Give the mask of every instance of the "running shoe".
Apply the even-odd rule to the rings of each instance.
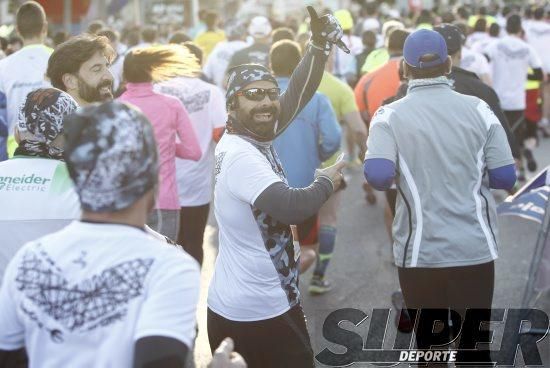
[[[530,172],[535,172],[537,169],[537,163],[534,158],[531,150],[529,149],[524,149],[524,156],[527,162],[527,168],[529,171]]]
[[[319,295],[324,294],[331,290],[332,289],[332,285],[326,280],[322,277],[318,276],[313,276],[310,282],[309,288],[308,290],[310,294],[315,295]]]

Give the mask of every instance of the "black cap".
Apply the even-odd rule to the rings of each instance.
[[[445,40],[447,47],[448,54],[451,55],[455,53],[460,50],[465,39],[465,37],[461,31],[457,26],[450,24],[443,24],[432,29],[442,35]]]

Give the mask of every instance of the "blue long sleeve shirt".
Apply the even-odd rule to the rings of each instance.
[[[298,188],[307,187],[313,182],[315,169],[319,167],[321,163],[338,151],[341,143],[341,129],[331,105],[327,97],[319,93],[315,93],[313,97],[282,134],[276,138],[273,145],[282,164],[290,187]],[[288,87],[289,78],[276,78],[282,91]]]

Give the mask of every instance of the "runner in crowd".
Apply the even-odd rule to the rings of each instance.
[[[202,155],[199,161],[176,158],[176,178],[180,209],[180,229],[177,242],[202,265],[203,255],[203,239],[212,199],[212,174],[214,166],[214,142],[219,141],[224,130],[227,117],[225,105],[225,97],[219,88],[193,75],[177,77],[161,83],[156,86],[157,90],[164,94],[176,97],[183,103],[198,139]]]
[[[269,52],[271,45],[271,37],[272,27],[269,20],[263,16],[255,16],[250,22],[248,26],[248,34],[254,39],[253,44],[235,52],[231,58],[227,68],[229,69],[242,64],[255,63],[268,67],[269,59]]]
[[[397,308],[432,306],[458,309],[491,306],[497,241],[495,202],[488,188],[510,189],[517,177],[524,179],[523,160],[530,171],[536,170],[535,148],[549,116],[550,79],[547,8],[541,7],[457,5],[423,10],[410,1],[408,10],[370,0],[346,9],[323,8],[321,20],[312,15],[311,28],[292,8],[276,7],[268,20],[251,0],[238,12],[236,1],[216,16],[209,10],[200,10],[201,24],[190,29],[163,24],[125,25],[121,19],[97,20],[74,27],[87,32],[79,35],[47,33],[46,13],[37,2],[25,1],[14,16],[15,26],[3,25],[0,40],[0,71],[0,162],[8,156],[2,141],[9,135],[14,158],[0,164],[0,231],[4,236],[0,244],[0,367],[15,360],[44,365],[106,365],[165,367],[193,361],[198,288],[209,287],[206,316],[213,367],[245,367],[241,352],[251,367],[306,367],[314,364],[298,283],[299,276],[315,261],[311,281],[302,284],[313,296],[331,291],[329,264],[334,253],[341,198],[357,195],[355,176],[344,183],[339,153],[347,149],[350,166],[365,158],[367,128],[364,122],[370,123],[369,151],[364,162],[366,198],[372,205],[377,199],[371,187],[387,190],[386,216],[401,288],[391,296]],[[63,301],[65,315],[57,314],[56,294],[64,285],[51,288],[52,277],[78,289],[90,277],[99,279],[117,273],[118,295],[133,294],[122,303],[109,304],[95,296],[91,319],[66,314],[87,309],[89,301]],[[219,246],[213,280],[200,286],[197,265],[184,251],[202,264],[204,236],[211,203],[220,240],[206,246]],[[404,312],[396,316],[400,332],[412,332],[416,315]],[[381,206],[360,208],[371,218],[381,219]],[[181,247],[167,246],[168,239],[145,225],[146,221],[177,242]],[[90,340],[117,341],[119,349],[91,344]],[[329,57],[330,45],[340,39],[353,53],[335,47]],[[120,95],[143,112],[112,99]],[[426,336],[416,336],[419,348],[430,344]],[[339,121],[346,130],[346,143],[341,146]],[[206,258],[204,270],[209,281],[212,259]],[[378,232],[370,222],[356,231]],[[44,45],[56,45],[62,36],[69,38],[53,51]],[[434,29],[430,32],[407,34],[414,28]],[[226,40],[220,41],[219,23],[223,23]],[[128,87],[122,77],[125,64],[128,68]],[[448,297],[435,291],[453,289]],[[156,165],[161,175],[150,179]],[[343,38],[334,18],[346,31]],[[70,180],[65,157],[75,183]],[[170,37],[171,47],[161,46]]]
[[[80,216],[80,211],[76,194],[72,187],[63,158],[63,116],[75,111],[78,106],[72,97],[66,93],[54,88],[43,88],[29,93],[20,110],[15,129],[15,138],[18,143],[13,159],[0,163],[0,175],[3,179],[0,183],[0,200],[3,209],[0,213],[0,232],[2,236],[2,245],[0,249],[0,281],[8,263],[18,250],[27,242],[61,229]]]
[[[329,72],[332,68],[332,60],[329,56],[318,91],[328,97],[338,120],[345,127],[349,153],[348,161],[353,164],[357,163],[359,157],[363,159],[366,148],[365,144],[367,135],[366,127],[362,120],[353,96],[353,91],[349,85],[337,78]],[[333,254],[336,243],[338,212],[342,194],[341,190],[334,193],[319,211],[319,249],[316,264],[310,284],[309,292],[316,295],[326,293],[332,289],[332,285],[325,277],[327,269]],[[339,151],[321,165],[323,169],[334,164],[341,152]],[[367,191],[367,200],[371,205],[377,201],[370,186]],[[344,184],[342,189],[346,188]]]
[[[403,23],[396,20],[391,20],[386,22],[385,22],[382,28],[383,46],[378,48],[374,50],[369,54],[361,68],[362,74],[368,73],[376,69],[387,62],[390,58],[388,47],[389,37],[392,31],[396,29],[404,29],[405,27]]]
[[[486,41],[489,37],[487,32],[488,26],[486,18],[479,18],[475,23],[472,33],[470,33],[466,39],[465,43],[465,47],[472,49],[475,43]]]
[[[219,20],[219,16],[216,12],[210,11],[205,15],[205,21],[207,28],[204,32],[200,33],[195,39],[194,42],[203,50],[205,59],[207,58],[214,48],[218,43],[224,41],[226,38],[224,31],[218,28]]]
[[[338,20],[342,26],[344,33],[343,42],[347,48],[351,52],[349,53],[340,48],[334,49],[333,64],[333,68],[332,72],[336,77],[349,84],[354,85],[358,79],[356,73],[355,56],[363,51],[362,39],[352,34],[354,23],[351,13],[345,9],[341,9],[334,12],[334,15]]]
[[[111,63],[115,56],[115,52],[110,45],[109,41],[106,37],[83,35],[75,37],[60,45],[52,54],[48,61],[46,75],[54,87],[64,91],[71,95],[80,106],[85,106],[95,102],[105,101],[113,99],[113,76],[109,69]]]
[[[390,31],[387,45],[390,58],[387,62],[378,68],[362,77],[355,88],[355,99],[364,122],[369,125],[372,117],[385,100],[390,98],[396,95],[401,84],[401,66],[403,55],[403,49],[405,41],[410,32],[397,28]],[[385,221],[386,228],[391,240],[391,226],[393,219],[397,190],[393,187],[386,191]]]
[[[35,202],[34,206],[50,204],[63,216],[81,206],[82,214],[80,221],[74,221],[62,230],[50,229],[53,233],[24,245],[10,262],[0,292],[0,362],[25,364],[27,356],[31,367],[37,364],[56,366],[72,363],[81,366],[102,366],[109,365],[141,367],[182,367],[193,346],[195,331],[195,314],[199,291],[199,274],[197,263],[183,251],[152,234],[145,225],[147,215],[154,205],[154,193],[158,184],[158,156],[152,128],[145,116],[130,106],[115,102],[87,107],[70,116],[62,123],[59,114],[75,110],[77,105],[68,94],[54,89],[46,89],[30,94],[24,108],[31,117],[43,110],[40,122],[26,119],[26,124],[17,124],[23,140],[17,150],[38,158],[34,168],[51,171],[43,157],[58,165],[52,180],[60,194],[53,200]],[[232,339],[224,339],[214,355],[210,368],[245,368],[246,364],[240,355],[233,352]],[[97,293],[86,286],[90,279],[102,280],[103,292]],[[58,158],[61,154],[66,160],[72,183],[62,178],[66,170]],[[59,145],[59,138],[51,139],[64,128],[65,152]],[[71,292],[78,294],[81,298],[71,298]],[[115,292],[119,298],[106,297]],[[107,343],[96,345],[99,340]]]
[[[490,314],[494,284],[494,261],[497,257],[496,205],[488,188],[511,189],[516,179],[514,163],[504,130],[499,121],[486,103],[477,98],[453,92],[446,77],[451,71],[452,62],[448,55],[445,39],[436,31],[418,30],[408,37],[404,46],[404,76],[410,80],[407,97],[379,109],[372,120],[364,169],[366,178],[372,186],[380,190],[387,190],[395,179],[399,190],[393,232],[395,261],[407,308],[448,308],[462,312],[469,308],[485,308]],[[419,349],[429,349],[431,344],[430,337],[416,333],[416,344]],[[490,362],[489,350],[483,350],[480,355],[481,362]],[[489,339],[489,332],[482,331],[483,337]],[[440,180],[432,180],[435,173]]]
[[[179,76],[191,76],[200,70],[196,61],[185,47],[178,45],[168,45],[143,48],[135,48],[126,55],[124,62],[124,78],[127,90],[120,96],[119,100],[138,106],[148,118],[153,126],[160,156],[159,159],[160,167],[159,171],[160,179],[159,193],[154,211],[149,216],[148,223],[153,229],[174,240],[178,238],[180,210],[178,198],[178,185],[176,181],[176,168],[175,161],[176,157],[196,161],[200,160],[202,153],[195,131],[190,121],[188,113],[180,100],[174,97],[153,91],[153,83],[161,82]],[[175,142],[178,136],[179,143]]]
[[[188,352],[192,347],[195,331],[195,313],[199,290],[199,272],[197,263],[185,253],[153,237],[143,230],[147,215],[154,205],[154,194],[158,179],[158,158],[152,128],[144,115],[123,104],[111,102],[104,105],[87,107],[66,119],[64,156],[82,208],[81,220],[73,222],[62,230],[28,243],[17,253],[8,266],[0,294],[0,351],[13,351],[25,347],[31,364],[62,366],[69,361],[78,366],[104,366],[109,365],[143,367],[182,366]],[[102,292],[97,293],[85,285],[95,279],[101,280]],[[82,298],[94,300],[83,304]],[[115,292],[118,298],[108,297]]]
[[[313,96],[323,74],[324,65],[332,44],[341,39],[342,31],[334,17],[327,15],[319,19],[310,6],[312,40],[302,60],[295,70],[284,93],[280,96],[277,81],[264,66],[253,64],[244,64],[229,70],[227,97],[229,116],[226,131],[216,148],[215,185],[215,213],[219,228],[219,252],[208,295],[208,332],[211,348],[218,345],[224,336],[234,338],[236,351],[242,354],[249,367],[314,367],[313,354],[300,299],[298,286],[299,247],[294,244],[290,225],[300,223],[313,215],[340,185],[344,164],[341,160],[331,167],[318,172],[315,181],[306,188],[292,188],[288,186],[282,166],[272,146],[272,141],[285,130]]]
[[[273,145],[280,159],[290,187],[297,188],[305,188],[312,184],[314,180],[315,170],[319,168],[322,162],[328,159],[339,150],[341,141],[341,129],[331,105],[327,97],[320,93],[315,93],[310,101],[296,117],[293,123],[275,140]],[[272,46],[270,54],[270,64],[279,86],[283,91],[287,89],[290,77],[302,58],[299,44],[292,41],[285,40],[276,43]],[[300,264],[300,273],[305,272],[317,259],[319,236],[319,222],[318,213],[315,214],[303,222],[297,224],[298,238],[301,247]]]
[[[13,130],[17,122],[19,109],[28,93],[36,89],[50,86],[44,77],[48,60],[53,50],[44,45],[47,34],[48,25],[43,7],[35,1],[27,1],[17,9],[16,20],[16,28],[23,41],[22,49],[0,61],[0,92],[7,97],[6,120],[8,132],[7,149],[11,157],[16,147],[13,134]]]
[[[547,46],[550,44],[550,23],[544,19],[545,13],[545,9],[542,7],[538,7],[533,14],[534,19],[531,22],[530,26],[526,31],[526,40],[533,48],[541,59],[542,65],[542,69],[546,77],[542,87],[543,93],[543,118],[540,125],[547,126],[550,124],[550,53]]]
[[[525,87],[528,77],[528,69],[533,68],[533,76],[529,79],[543,81],[542,63],[535,50],[521,38],[523,33],[520,15],[514,14],[508,17],[506,25],[507,35],[494,44],[487,50],[487,54],[490,58],[494,83],[494,88],[500,100],[501,106],[512,129],[516,134],[519,145],[523,148],[526,125],[524,113],[526,106],[526,96]],[[523,163],[520,162],[519,180],[525,180]],[[532,156],[527,155],[528,160],[527,164],[532,167],[534,160]]]
[[[455,24],[461,31],[464,36],[463,39],[463,45],[461,53],[460,67],[471,72],[476,74],[483,82],[490,86],[492,85],[492,73],[487,58],[484,54],[478,52],[465,46],[466,38],[467,40],[468,30],[466,23],[455,22]]]
[[[203,70],[206,77],[220,88],[224,88],[223,84],[231,57],[238,51],[248,46],[244,39],[246,28],[243,23],[237,20],[230,20],[224,25],[225,33],[227,40],[218,43],[207,58]]]

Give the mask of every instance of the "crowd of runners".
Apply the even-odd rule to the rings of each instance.
[[[523,7],[458,5],[403,12],[383,2],[353,3],[349,9],[308,8],[281,21],[258,15],[244,19],[201,9],[197,26],[164,35],[154,25],[118,27],[100,20],[92,22],[82,34],[51,33],[42,5],[30,0],[18,7],[13,35],[0,39],[0,260],[0,366],[192,367],[205,228],[212,209],[219,232],[219,249],[208,295],[207,327],[213,367],[313,367],[314,359],[298,285],[299,276],[312,267],[312,279],[300,281],[312,295],[329,293],[332,286],[326,275],[336,248],[341,197],[346,189],[345,167],[364,167],[365,207],[377,202],[373,190],[386,191],[385,218],[401,289],[397,294],[408,308],[491,308],[494,284],[494,263],[498,256],[498,229],[492,188],[513,192],[537,166],[532,150],[550,133],[550,8],[543,2]],[[404,309],[397,322],[401,331],[412,331],[411,317]],[[417,347],[430,348],[430,340],[417,335]],[[488,350],[480,362],[491,363]]]

